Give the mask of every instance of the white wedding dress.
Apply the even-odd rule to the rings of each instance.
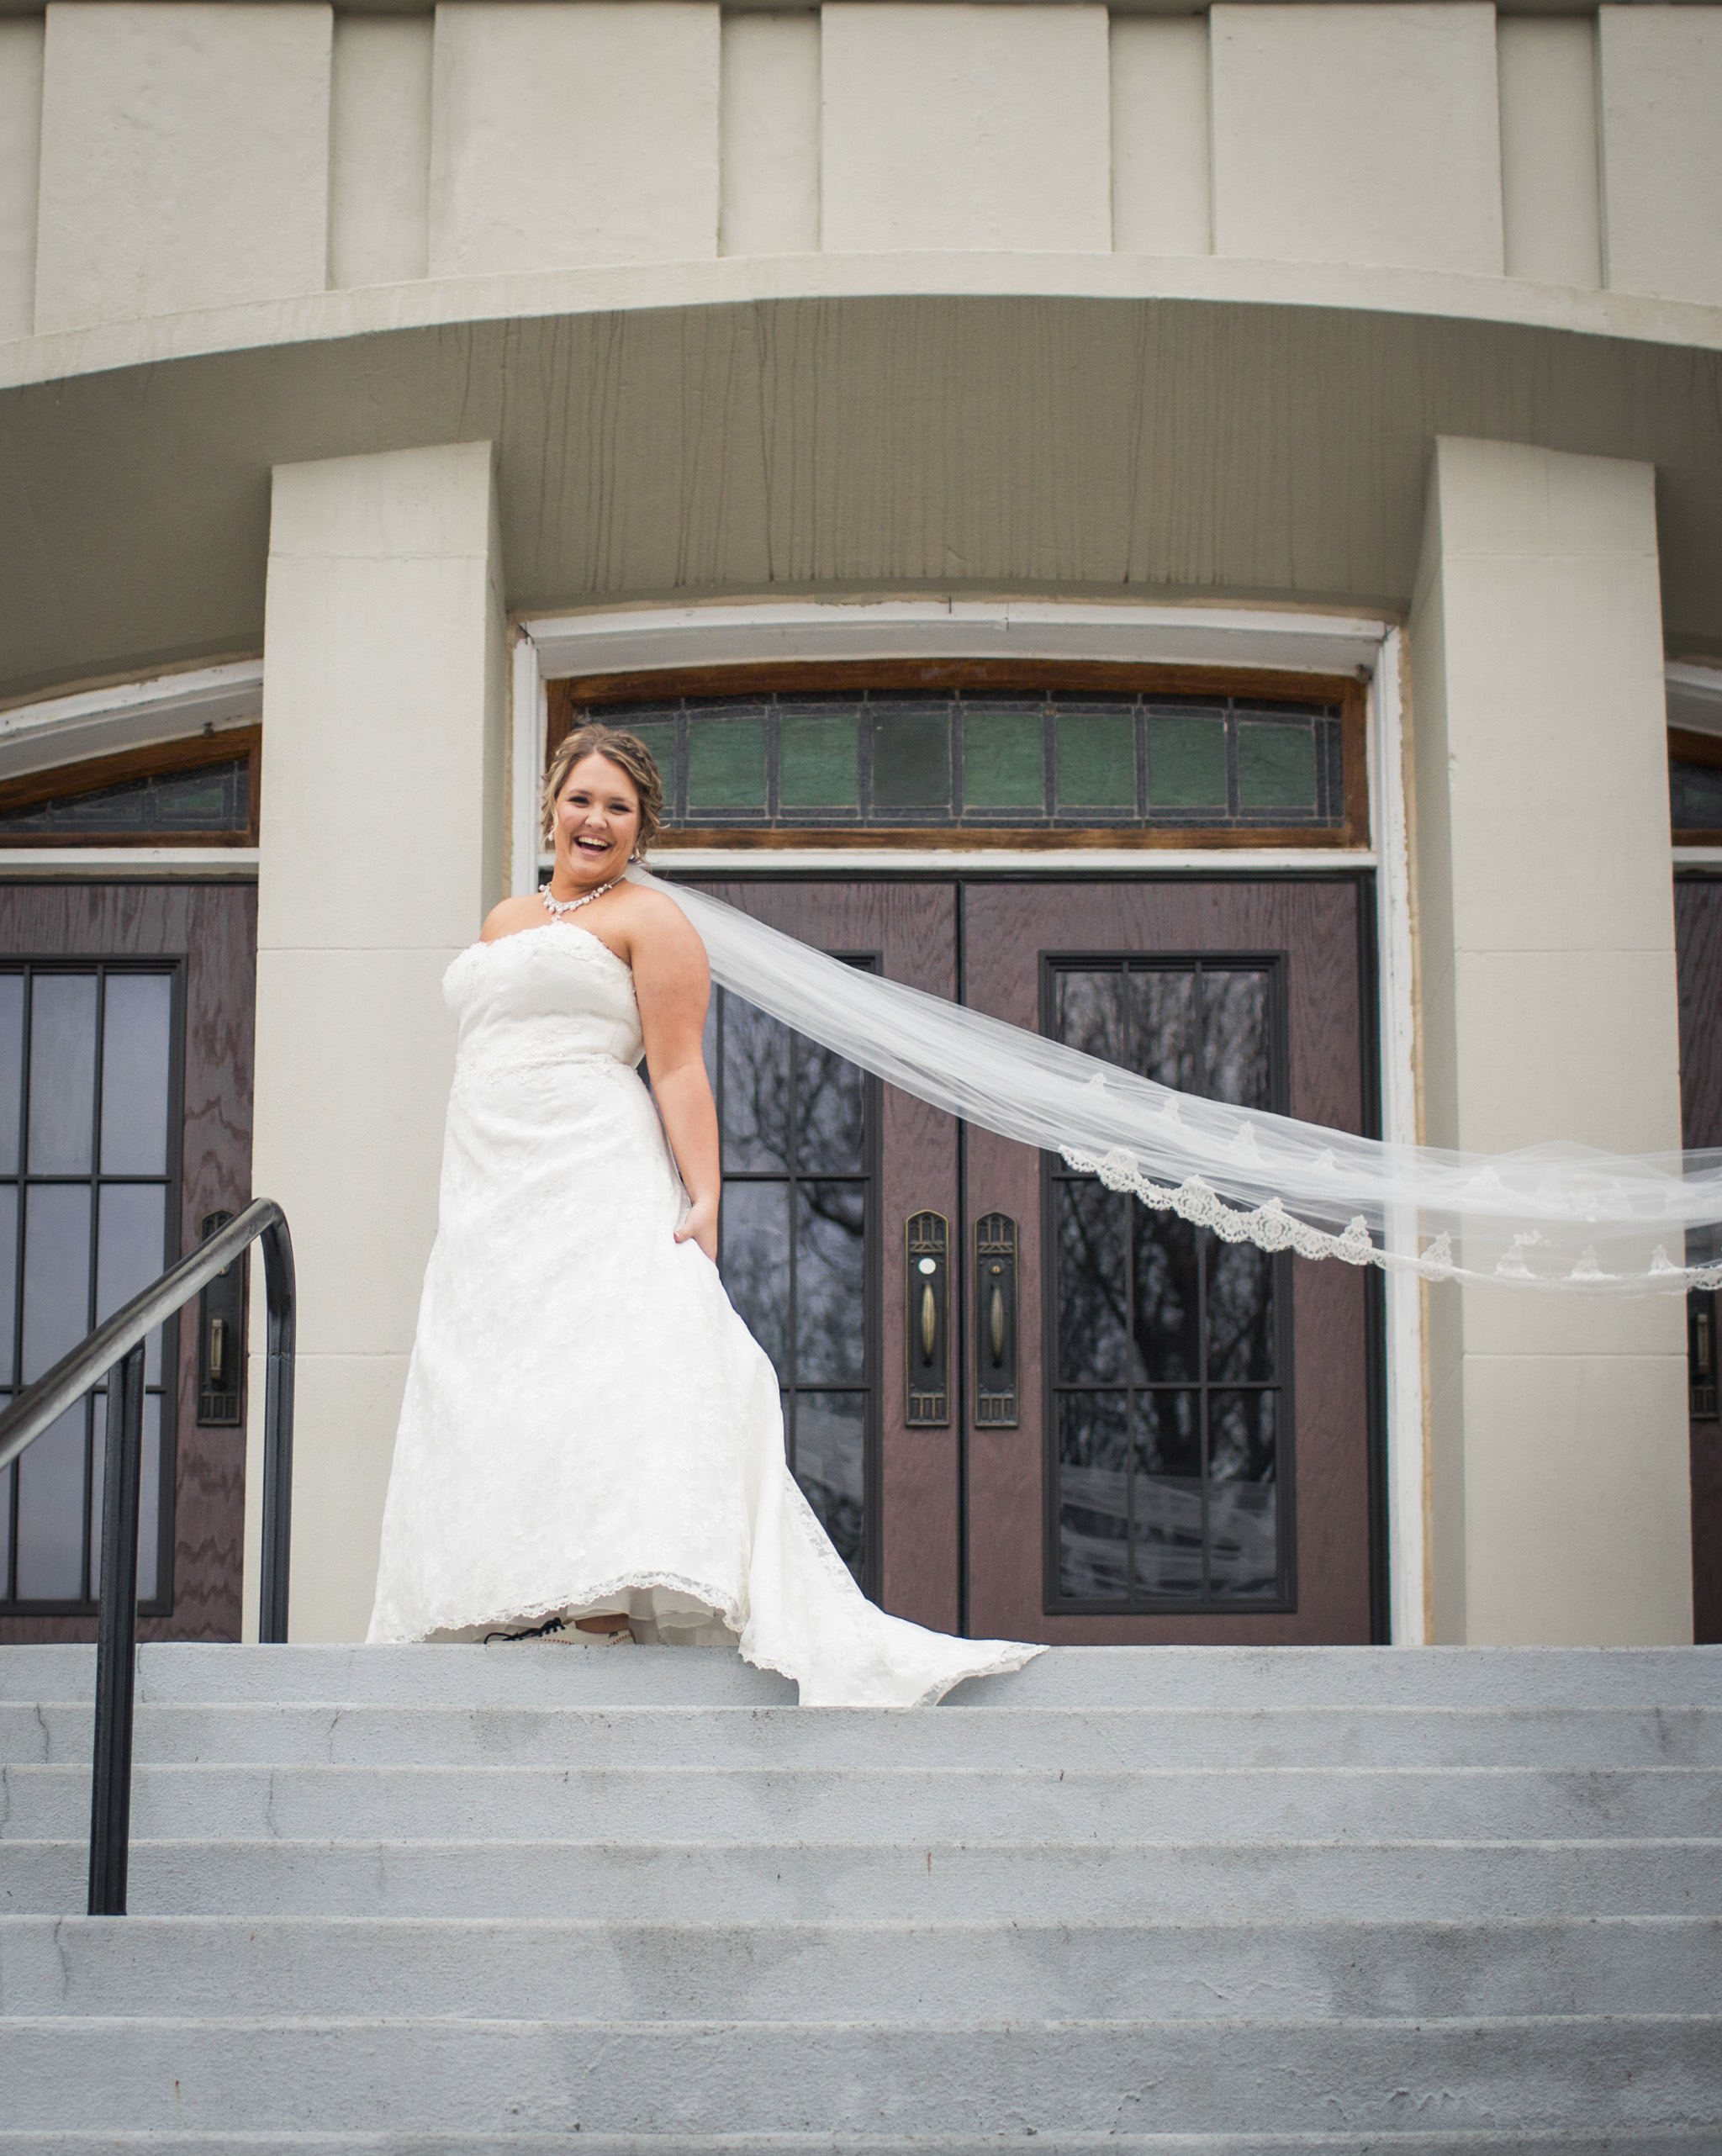
[[[387,1497],[372,1642],[480,1636],[485,1630],[626,1608],[648,1637],[709,1645],[736,1639],[747,1660],[797,1680],[802,1704],[896,1706],[930,1704],[965,1677],[1019,1668],[1038,1647],[940,1635],[885,1614],[864,1599],[787,1470],[776,1372],[730,1304],[716,1268],[694,1243],[673,1239],[685,1200],[652,1097],[637,1070],[643,1042],[630,970],[599,938],[573,923],[552,923],[462,952],[443,983],[461,1031],[445,1141],[438,1232],[428,1266]]]

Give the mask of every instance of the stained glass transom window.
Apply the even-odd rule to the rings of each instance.
[[[1344,728],[1338,705],[1252,703],[1235,698],[996,695],[961,690],[932,695],[871,691],[844,695],[788,694],[582,706],[579,718],[631,730],[650,746],[664,777],[668,826],[691,829],[834,826],[1082,829],[1107,824],[1199,829],[1343,831],[1346,822]]]
[[[1714,763],[1675,758],[1670,762],[1671,820],[1674,834],[1696,833],[1708,836],[1722,832],[1722,753]]]
[[[243,758],[192,770],[143,776],[91,790],[66,793],[29,806],[0,810],[0,843],[19,837],[45,835],[123,837],[132,834],[243,834],[250,816],[250,761]]]

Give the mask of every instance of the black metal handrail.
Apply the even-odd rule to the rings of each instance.
[[[267,1360],[259,1638],[268,1644],[285,1641],[288,1626],[295,1326],[294,1266],[287,1218],[275,1201],[259,1198],[108,1319],[0,1414],[0,1473],[110,1371],[118,1373],[117,1402],[111,1386],[105,1443],[87,1907],[91,1915],[124,1915],[126,1910],[136,1646],[136,1583],[146,1337],[261,1239],[267,1298]]]

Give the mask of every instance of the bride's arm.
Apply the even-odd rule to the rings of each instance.
[[[641,893],[638,906],[631,906],[627,939],[652,1088],[691,1207],[676,1239],[693,1239],[716,1262],[721,1177],[717,1118],[703,1059],[702,1038],[710,993],[710,974],[703,943],[679,907],[660,895]]]

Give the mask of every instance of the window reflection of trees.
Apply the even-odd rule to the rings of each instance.
[[[800,1165],[805,1171],[861,1173],[865,1167],[865,1081],[860,1069],[822,1046],[798,1038],[796,1044]]]
[[[1202,976],[1202,1011],[1205,1094],[1210,1098],[1244,1108],[1266,1112],[1270,1107],[1268,976],[1259,971],[1216,972],[1205,970]]]
[[[1276,1287],[1277,1261],[1249,1245],[1235,1245],[1054,1168],[1054,1255],[1057,1332],[1058,1574],[1060,1595],[1096,1603],[1259,1601],[1281,1592]],[[1264,1112],[1273,1107],[1273,974],[1264,967],[1190,963],[1060,968],[1052,983],[1054,1031],[1070,1044],[1186,1091]]]
[[[1224,1244],[1208,1238],[1207,1298],[1208,1328],[1207,1369],[1211,1379],[1270,1381],[1273,1376],[1273,1259],[1252,1245]]]
[[[867,1081],[859,1069],[721,990],[715,994],[705,1049],[719,1100],[725,1176],[720,1266],[733,1303],[773,1361],[783,1387],[786,1449],[797,1482],[858,1580],[864,1578],[867,1551],[866,1466],[869,1422],[867,1286],[869,1207]]]
[[[800,1202],[795,1297],[796,1346],[795,1377],[800,1383],[858,1381],[864,1377],[864,1306],[866,1196],[864,1186],[854,1182],[803,1182],[797,1192]]]
[[[720,991],[713,996],[714,1010],[721,1000],[723,1007],[722,1108],[723,1165],[727,1170],[757,1171],[790,1170],[792,1126],[790,1037],[785,1028],[751,1006]]]
[[[1067,1382],[1115,1382],[1124,1377],[1124,1344],[1128,1330],[1127,1272],[1122,1231],[1125,1219],[1114,1196],[1096,1182],[1063,1183],[1058,1190],[1058,1341],[1059,1375]]]

